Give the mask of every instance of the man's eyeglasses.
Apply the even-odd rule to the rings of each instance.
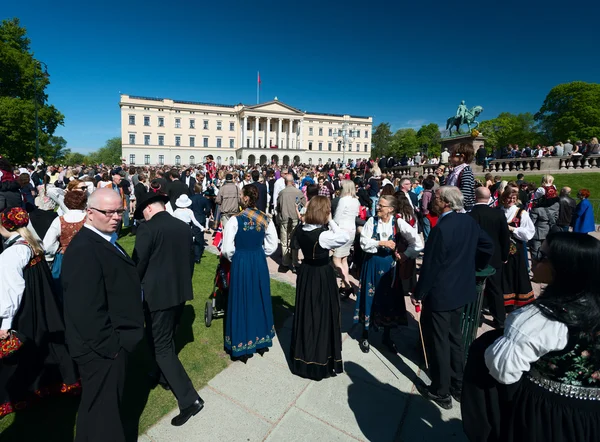
[[[377,206],[375,207],[382,208],[388,208],[392,206],[384,205],[377,204]]]
[[[110,210],[103,210],[91,207],[88,209],[94,210],[106,216],[111,217],[115,215],[116,214],[120,217],[122,216],[125,211],[124,209]]]

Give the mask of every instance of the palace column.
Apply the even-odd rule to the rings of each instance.
[[[253,140],[253,148],[257,148],[258,146],[258,138],[259,122],[259,118],[257,115],[255,118],[255,124]]]
[[[244,116],[243,120],[242,135],[242,139],[240,145],[243,148],[247,147],[246,146],[246,139],[247,121],[248,117],[246,116]]]
[[[282,148],[281,144],[282,122],[282,118],[278,118],[278,123],[277,140],[277,144],[278,148]]]
[[[292,140],[293,128],[293,124],[294,120],[290,118],[289,123],[288,132],[288,136],[289,140],[286,147],[289,149],[292,149],[293,147]]]
[[[265,134],[265,148],[268,148],[269,146],[269,139],[270,127],[271,117],[267,117],[266,119]]]
[[[299,133],[300,131],[299,140],[299,144],[298,149],[303,149],[303,120],[302,118],[299,122]]]

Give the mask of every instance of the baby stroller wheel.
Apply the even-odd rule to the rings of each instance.
[[[205,310],[205,316],[204,314],[205,323],[206,327],[210,327],[212,322],[213,316],[213,308],[212,299],[210,299],[206,301]]]

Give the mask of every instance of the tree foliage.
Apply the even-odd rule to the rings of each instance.
[[[373,148],[371,154],[373,158],[384,156],[388,156],[390,151],[390,147],[392,139],[392,135],[391,128],[389,123],[380,123],[376,127],[372,137]]]
[[[417,133],[417,141],[420,148],[426,144],[428,147],[428,156],[439,155],[441,152],[441,134],[438,125],[434,123],[430,123],[422,126]]]
[[[534,145],[545,142],[543,135],[539,133],[534,117],[531,113],[522,113],[517,115],[507,112],[503,112],[493,119],[487,120],[481,122],[478,129],[487,139],[486,144],[490,146],[502,147],[511,144],[517,144],[521,146],[528,144]]]
[[[47,97],[45,90],[49,83],[49,77],[42,68],[41,63],[34,58],[30,48],[30,41],[27,37],[25,28],[21,27],[18,18],[4,20],[0,25],[0,151],[15,163],[25,162],[35,156],[35,142],[36,136],[35,113],[36,101],[38,110],[40,152],[41,156],[51,156],[55,155],[57,140],[51,137],[58,126],[63,124],[64,116],[53,106],[47,103]]]
[[[576,81],[555,86],[548,94],[540,110],[535,116],[546,136],[552,141],[563,141],[567,139],[578,140],[587,140],[600,134],[600,84]]]
[[[399,158],[405,154],[409,156],[416,154],[420,147],[417,137],[417,131],[411,128],[406,128],[404,129],[400,129],[395,132],[392,138],[391,145],[390,154],[397,158]]]
[[[120,137],[115,137],[110,139],[106,142],[105,146],[96,151],[89,154],[86,159],[88,164],[103,164],[110,165],[121,164],[122,156],[122,143]]]

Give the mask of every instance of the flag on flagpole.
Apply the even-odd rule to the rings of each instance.
[[[259,98],[261,83],[260,73],[258,70],[257,75],[257,104],[259,104]]]

